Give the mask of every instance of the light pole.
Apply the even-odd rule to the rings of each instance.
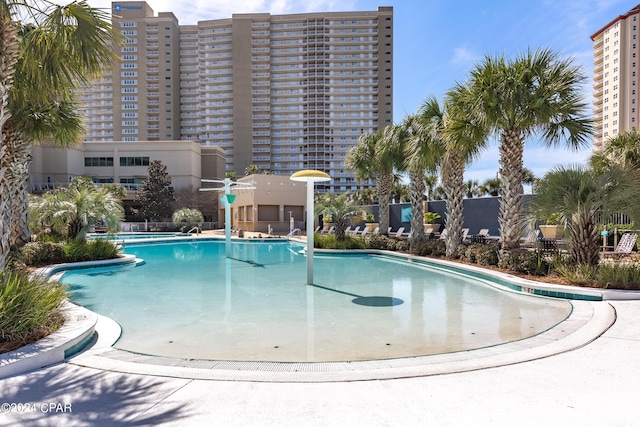
[[[330,176],[324,172],[316,170],[301,170],[291,175],[290,179],[294,181],[307,182],[307,219],[306,223],[307,241],[307,284],[313,284],[313,262],[314,240],[314,183],[332,180]]]

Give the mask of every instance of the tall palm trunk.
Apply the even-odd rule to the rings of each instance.
[[[29,166],[31,162],[31,144],[16,130],[13,120],[11,119],[5,123],[5,138],[7,150],[10,152],[10,164],[7,165],[7,180],[10,197],[11,210],[7,212],[8,219],[11,225],[11,234],[10,241],[11,245],[22,245],[30,240],[30,236],[28,212],[28,190]]]
[[[455,149],[450,149],[445,156],[442,169],[442,177],[443,185],[447,200],[446,203],[447,210],[446,217],[446,223],[447,235],[445,236],[446,256],[450,258],[456,258],[460,244],[462,240],[463,212],[463,198],[465,193],[464,174],[464,163],[460,152]]]
[[[388,234],[389,220],[389,207],[393,184],[393,173],[388,173],[377,177],[377,194],[379,207],[379,211],[380,233],[386,235]]]
[[[8,98],[13,82],[15,67],[18,57],[18,50],[19,46],[17,37],[18,31],[12,20],[6,4],[0,5],[0,159],[4,159],[6,155],[4,136],[4,125],[11,115],[8,106]],[[0,218],[0,270],[4,269],[10,248],[10,235],[11,231],[10,227],[11,223],[3,220],[2,215]],[[4,213],[8,208],[8,204],[10,200],[9,192],[9,188],[5,179],[7,168],[6,164],[0,160],[0,211]]]
[[[569,229],[572,242],[570,252],[572,263],[579,264],[585,264],[594,266],[599,264],[599,250],[600,232],[594,220],[595,215],[582,214],[584,215],[575,215],[572,219],[574,222]]]
[[[412,214],[411,221],[410,246],[413,247],[414,243],[425,240],[423,224],[424,217],[423,202],[424,195],[426,188],[423,170],[409,170],[409,177],[410,181],[409,185],[411,209]]]
[[[523,212],[522,204],[523,196],[522,176],[523,172],[523,154],[524,142],[519,129],[508,129],[501,133],[499,151],[500,175],[500,193],[501,197],[499,217],[499,224],[502,249],[511,250],[519,247],[522,230]]]
[[[0,213],[0,271],[2,271],[6,265],[7,257],[10,250],[10,223],[4,221],[4,215]],[[0,165],[0,212],[3,213],[8,210],[6,203],[9,198],[7,197],[8,191],[5,191],[5,184],[6,182],[4,177],[6,169]],[[0,157],[4,156],[5,146],[0,146]]]
[[[3,151],[0,157],[0,165],[4,170],[2,181],[0,185],[2,194],[6,198],[0,216],[5,228],[3,232],[9,235],[2,237],[7,239],[7,245],[13,244],[13,236],[12,229],[15,200],[15,195],[13,190],[15,150],[16,134],[11,123],[11,118],[5,122],[3,129]]]

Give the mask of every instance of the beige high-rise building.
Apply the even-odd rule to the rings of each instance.
[[[640,118],[639,104],[640,98],[638,93],[640,80],[639,70],[640,60],[639,39],[640,3],[623,15],[618,16],[591,36],[594,46],[594,104],[595,136],[594,147],[595,151],[600,150],[607,139],[626,131],[636,129]]]
[[[253,165],[277,175],[290,175],[299,169],[319,169],[330,174],[332,181],[316,186],[321,191],[345,192],[359,188],[353,173],[344,168],[345,156],[361,134],[379,131],[392,122],[393,96],[393,7],[379,7],[377,11],[339,12],[273,15],[267,13],[235,14],[230,19],[204,20],[194,25],[181,25],[172,12],[161,12],[156,16],[146,1],[112,2],[113,26],[126,37],[112,68],[85,95],[87,128],[86,141],[106,142],[115,140],[131,142],[188,139],[206,146],[220,146],[226,151],[226,169],[242,177],[247,166]]]

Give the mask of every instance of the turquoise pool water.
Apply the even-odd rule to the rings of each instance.
[[[73,300],[120,323],[123,333],[115,347],[139,353],[186,358],[268,361],[327,361],[383,359],[461,351],[495,345],[532,336],[556,325],[571,313],[571,305],[567,301],[528,296],[497,289],[479,280],[385,257],[366,255],[315,255],[314,286],[306,286],[306,259],[301,246],[281,241],[232,243],[232,259],[225,258],[224,241],[197,241],[193,242],[127,245],[126,251],[146,261],[145,265],[68,271],[61,280],[70,286]]]

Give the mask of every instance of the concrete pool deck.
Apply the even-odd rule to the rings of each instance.
[[[10,412],[0,413],[0,425],[54,425],[77,426],[157,425],[178,426],[223,425],[237,426],[294,425],[315,426],[338,425],[361,426],[490,425],[503,426],[575,425],[588,426],[637,426],[637,395],[640,388],[640,301],[610,301],[593,304],[608,304],[616,310],[617,320],[601,337],[583,347],[557,355],[523,363],[460,373],[389,380],[319,383],[219,381],[119,373],[84,367],[67,362],[0,381],[0,404],[16,404]]]

